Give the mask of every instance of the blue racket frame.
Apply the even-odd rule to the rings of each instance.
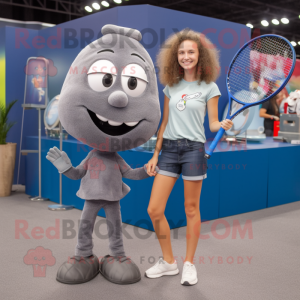
[[[240,48],[231,61],[230,66],[227,72],[226,79],[226,86],[229,99],[228,111],[227,114],[226,119],[230,119],[230,120],[234,119],[237,115],[246,109],[252,106],[258,105],[268,100],[278,94],[285,86],[291,77],[295,67],[296,61],[296,57],[295,50],[291,43],[285,38],[281,36],[273,34],[266,34],[252,39],[248,42],[241,48]],[[260,101],[252,103],[246,104],[242,102],[237,99],[229,92],[228,85],[228,78],[230,70],[232,65],[239,53],[251,43],[256,40],[265,37],[275,37],[280,38],[286,41],[290,46],[292,50],[293,54],[293,63],[290,72],[287,77],[279,88],[272,94],[268,97]],[[205,155],[206,158],[209,159],[213,152],[217,144],[224,134],[225,130],[221,127],[218,132],[210,146]],[[231,103],[232,99],[242,105],[244,106],[238,110],[230,117]]]

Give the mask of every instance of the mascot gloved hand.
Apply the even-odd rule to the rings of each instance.
[[[52,147],[47,154],[46,158],[51,162],[52,162],[54,166],[58,169],[59,173],[63,173],[70,169],[72,166],[71,162],[68,156],[64,151],[60,151],[57,147]]]
[[[137,282],[142,278],[137,266],[125,253],[123,245],[122,228],[122,222],[120,210],[120,201],[131,189],[123,182],[122,177],[137,180],[148,178],[146,166],[140,168],[132,169],[117,152],[135,148],[147,142],[157,130],[161,116],[156,77],[154,66],[151,58],[148,53],[140,43],[142,36],[138,30],[112,25],[105,25],[101,31],[104,36],[85,47],[78,55],[72,64],[69,72],[65,79],[60,96],[58,108],[60,122],[66,131],[81,142],[93,148],[82,162],[77,167],[73,167],[70,160],[65,152],[61,152],[55,147],[49,150],[47,159],[52,162],[59,172],[71,179],[81,179],[80,188],[76,195],[85,200],[79,226],[77,243],[74,256],[60,266],[56,279],[60,282],[68,284],[84,283],[96,277],[99,272],[109,281],[119,284],[128,284]],[[107,223],[110,253],[102,257],[100,263],[93,251],[93,240],[92,235],[97,214],[104,207]]]

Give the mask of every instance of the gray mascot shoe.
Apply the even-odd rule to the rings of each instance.
[[[107,280],[117,284],[130,284],[135,283],[141,280],[141,274],[139,269],[135,263],[129,258],[125,256],[120,257],[107,255],[101,259],[100,264],[100,272]]]
[[[69,284],[78,284],[87,282],[91,280],[96,277],[99,272],[99,261],[96,255],[91,256],[93,257],[89,257],[73,256],[67,261],[62,264],[58,270],[56,280],[62,283]]]

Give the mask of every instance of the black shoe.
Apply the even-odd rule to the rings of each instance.
[[[87,282],[91,280],[96,277],[99,272],[99,259],[94,255],[89,257],[74,256],[70,258],[60,266],[59,271],[58,269],[56,280],[62,283],[69,284],[78,284]]]
[[[125,256],[113,256],[107,255],[101,259],[100,264],[100,273],[109,281],[118,284],[130,284],[135,283],[141,280],[141,274],[136,264],[129,258]]]

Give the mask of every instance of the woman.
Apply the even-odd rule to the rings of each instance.
[[[276,94],[276,96],[265,102],[263,102],[262,106],[259,113],[259,116],[264,118],[264,126],[265,130],[264,132],[267,136],[271,137],[273,136],[274,124],[274,120],[278,121],[279,119],[279,108],[277,102],[280,96]]]
[[[278,93],[278,97],[277,101],[276,101],[279,108],[279,114],[284,113],[284,107],[286,102],[289,95],[285,87],[281,92]]]
[[[185,29],[179,33],[173,35],[168,38],[158,54],[157,61],[160,72],[158,77],[165,88],[164,107],[162,123],[158,131],[156,147],[152,158],[147,165],[147,173],[151,176],[155,176],[148,209],[148,213],[151,219],[162,250],[163,256],[155,265],[146,271],[145,276],[149,278],[156,278],[165,275],[175,275],[179,273],[176,260],[174,259],[171,245],[169,225],[164,215],[167,200],[177,179],[181,172],[184,183],[185,210],[187,221],[187,229],[186,234],[187,250],[182,275],[181,284],[188,285],[196,284],[198,280],[196,269],[192,262],[196,249],[200,232],[201,224],[199,206],[200,195],[202,186],[202,180],[206,178],[207,162],[204,156],[205,133],[203,124],[207,106],[208,111],[210,131],[216,132],[222,127],[226,130],[230,129],[233,124],[231,120],[218,121],[218,102],[220,91],[214,82],[218,76],[220,68],[219,64],[218,53],[211,42],[202,35],[189,29]],[[159,166],[159,172],[155,172],[155,165]],[[158,156],[162,148],[162,153],[158,162]]]

